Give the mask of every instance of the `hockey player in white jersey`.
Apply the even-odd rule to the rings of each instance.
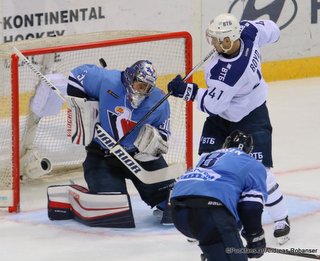
[[[86,147],[87,155],[83,164],[84,176],[88,189],[77,185],[63,186],[52,186],[48,188],[48,215],[51,220],[60,220],[73,218],[84,224],[91,226],[129,228],[135,226],[130,200],[125,179],[131,179],[143,201],[151,207],[157,207],[162,210],[166,208],[170,190],[175,180],[171,179],[149,184],[145,184],[140,180],[95,137],[90,144]],[[90,100],[99,101],[99,121],[102,128],[117,141],[133,128],[136,124],[165,94],[156,85],[156,72],[151,62],[146,60],[140,60],[123,71],[107,69],[91,64],[84,64],[72,70],[69,76],[67,91],[67,95],[84,98]],[[120,144],[146,171],[154,171],[168,166],[162,155],[166,153],[168,149],[167,143],[170,133],[169,124],[170,110],[169,103],[166,101],[151,115],[145,120],[144,125],[138,125]]]
[[[251,136],[235,129],[227,138],[222,149],[203,154],[194,169],[183,174],[178,180],[174,187],[171,195],[172,215],[173,221],[177,229],[185,236],[199,240],[199,246],[202,251],[201,260],[212,261],[216,260],[223,261],[244,261],[248,258],[258,258],[262,256],[266,243],[261,222],[261,218],[265,201],[267,197],[266,182],[266,171],[264,165],[249,155],[253,147],[253,141]],[[243,227],[241,233],[247,242],[247,252],[245,252],[238,230],[241,223]]]
[[[280,29],[272,20],[243,21],[239,22],[236,17],[231,14],[221,14],[211,22],[206,32],[207,41],[216,51],[215,55],[208,62],[205,68],[205,77],[207,88],[200,88],[194,83],[185,83],[179,75],[168,84],[168,89],[174,96],[183,98],[188,101],[197,101],[198,108],[209,115],[204,124],[199,149],[199,155],[221,148],[225,139],[233,130],[238,129],[252,135],[255,143],[255,147],[252,154],[256,159],[261,161],[267,169],[267,185],[269,196],[266,204],[269,213],[274,222],[274,236],[281,245],[289,239],[290,227],[288,217],[288,211],[281,192],[274,176],[269,169],[273,167],[272,154],[272,129],[266,104],[267,86],[261,71],[261,59],[260,48],[267,44],[275,43],[280,37]]]

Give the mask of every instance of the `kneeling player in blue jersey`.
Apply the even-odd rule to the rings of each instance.
[[[73,218],[84,224],[91,226],[128,228],[135,227],[131,204],[126,184],[126,179],[130,179],[133,183],[143,201],[151,207],[157,207],[162,210],[166,208],[170,190],[175,180],[170,178],[146,184],[134,175],[125,164],[106,148],[101,140],[94,138],[90,144],[86,147],[87,155],[83,164],[84,176],[88,189],[77,185],[54,186],[48,187],[48,215],[51,220],[57,220]],[[99,102],[99,121],[102,128],[116,141],[120,139],[137,124],[165,94],[156,85],[157,76],[151,61],[141,60],[122,71],[102,68],[92,64],[84,64],[72,70],[69,76],[67,91],[68,95],[87,99]],[[168,149],[167,141],[170,134],[169,125],[170,109],[168,100],[160,105],[156,111],[145,120],[143,125],[139,125],[124,139],[120,143],[121,147],[140,164],[142,168],[148,171],[158,170],[168,166],[162,155],[166,153]],[[169,220],[162,220],[163,224]]]
[[[264,204],[267,198],[266,181],[266,171],[264,165],[248,155],[253,148],[253,141],[251,136],[237,130],[227,137],[222,149],[202,155],[196,167],[192,170],[187,172],[179,178],[174,187],[171,195],[172,215],[173,221],[177,229],[186,236],[198,240],[202,253],[200,259],[210,261],[216,260],[223,261],[241,261],[250,258],[260,258],[263,254],[263,250],[266,246],[261,220]],[[245,250],[239,234],[239,223],[243,226],[241,234],[248,242]]]

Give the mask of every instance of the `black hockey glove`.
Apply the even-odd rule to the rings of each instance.
[[[177,75],[168,85],[168,92],[172,92],[172,95],[176,97],[182,98],[186,101],[193,101],[198,91],[198,87],[197,84],[192,83],[188,83],[184,82],[181,76],[182,75]]]
[[[247,254],[248,258],[260,258],[264,253],[266,247],[266,243],[264,234],[264,230],[262,229],[259,233],[251,234],[247,234],[243,229],[241,233],[241,234],[245,239],[247,242],[246,249],[247,247],[248,251]]]

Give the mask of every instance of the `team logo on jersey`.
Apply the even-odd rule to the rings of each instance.
[[[137,123],[131,120],[132,115],[132,111],[125,107],[121,106],[116,106],[114,110],[114,112],[110,111],[108,111],[108,116],[110,124],[110,126],[114,135],[114,137],[117,141],[119,139],[132,129],[136,124]]]
[[[258,161],[262,162],[263,160],[263,153],[261,152],[254,152],[250,153],[250,155],[251,156],[257,160]]]
[[[221,176],[221,175],[210,169],[198,168],[195,169],[185,174],[181,177],[180,176],[180,181],[192,180],[209,181],[214,181],[222,177]]]
[[[233,64],[228,63],[225,67],[221,67],[221,70],[219,74],[218,79],[221,81],[225,81],[225,79],[229,70],[231,69],[232,65]]]
[[[211,145],[215,144],[215,138],[211,137],[206,137],[202,136],[201,139],[201,144],[211,144]]]

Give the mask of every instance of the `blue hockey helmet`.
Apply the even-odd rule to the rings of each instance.
[[[157,75],[155,70],[151,62],[147,60],[139,60],[129,67],[127,67],[123,73],[123,82],[127,90],[129,100],[133,108],[137,108],[146,97],[149,96],[152,90],[156,85]]]
[[[224,144],[223,143],[223,148],[237,148],[249,154],[250,153],[252,152],[253,148],[253,139],[251,135],[249,134],[245,134],[245,133],[238,130],[235,130],[226,138]]]

